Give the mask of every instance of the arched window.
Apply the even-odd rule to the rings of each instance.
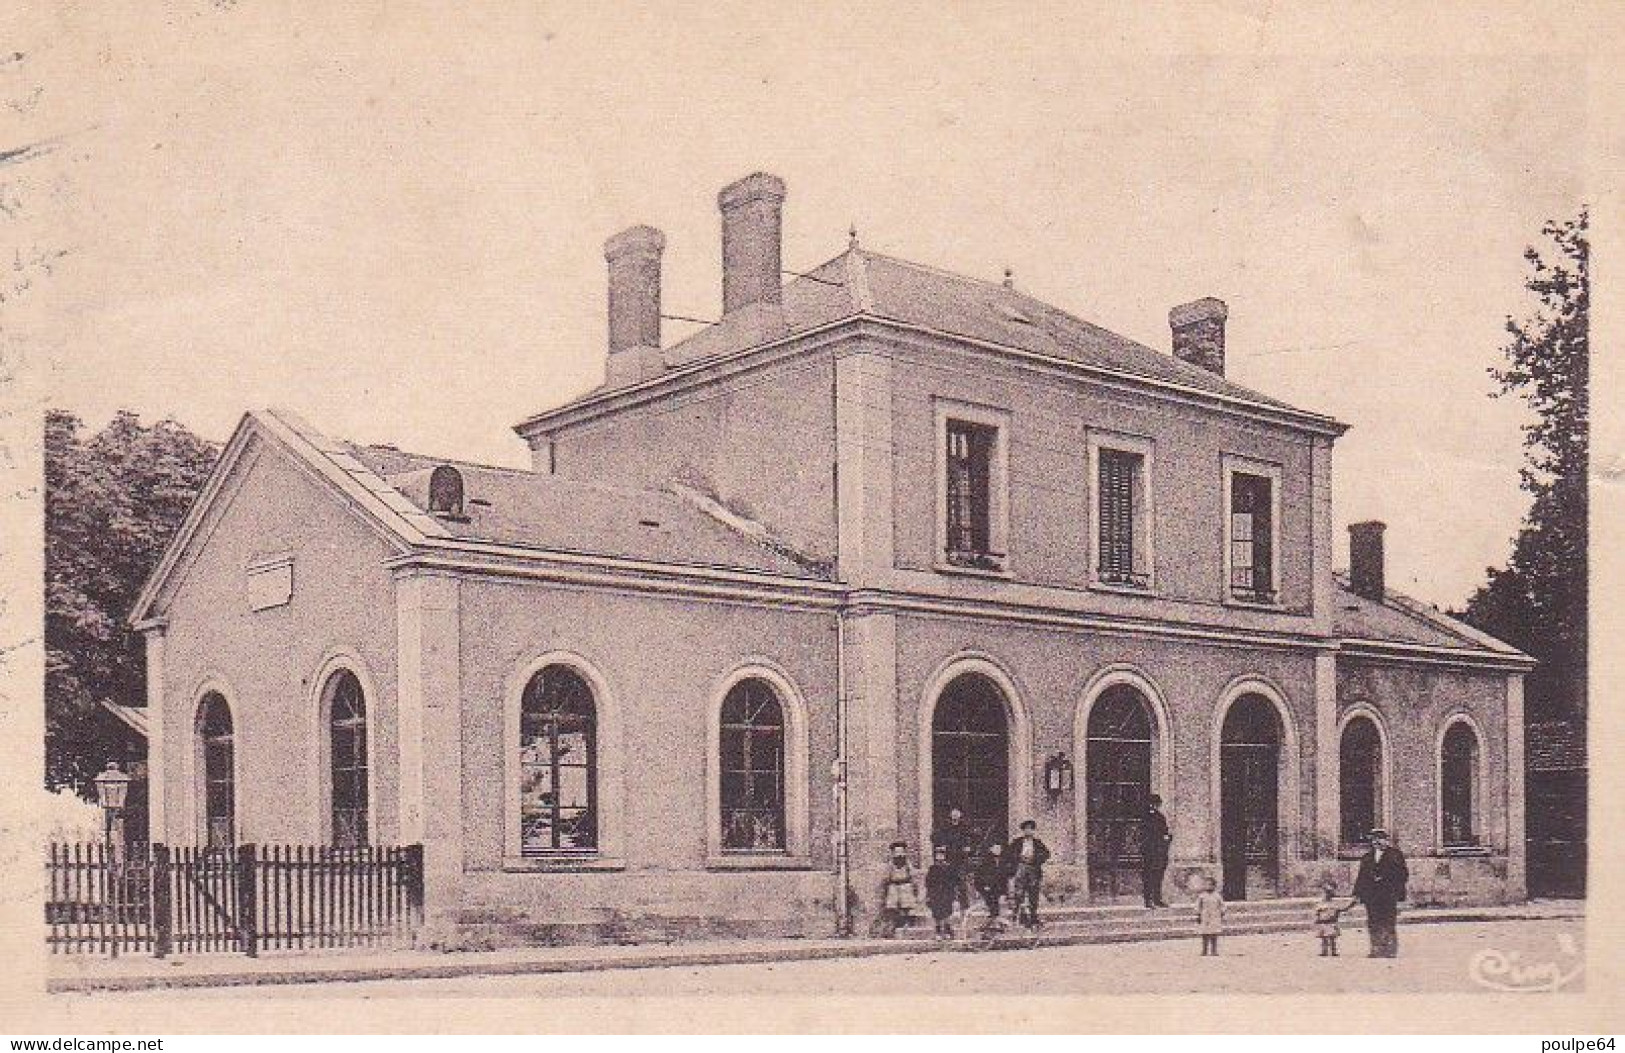
[[[206,846],[213,848],[229,847],[235,843],[235,773],[233,720],[226,699],[217,692],[210,692],[201,700],[196,720],[197,747],[201,762],[204,834]]]
[[[598,847],[597,754],[597,718],[592,691],[580,675],[564,665],[549,665],[532,677],[524,690],[520,718],[520,853],[531,856],[561,851],[591,851]]]
[[[725,697],[720,714],[720,811],[722,827],[722,848],[726,851],[780,851],[785,849],[785,727],[783,707],[772,687],[764,680],[749,677],[734,685]]]
[[[1441,833],[1444,847],[1476,846],[1479,842],[1474,819],[1478,745],[1476,736],[1471,726],[1462,720],[1447,728],[1441,747],[1440,765],[1441,795]]]
[[[330,795],[332,844],[342,847],[353,847],[368,844],[368,752],[365,701],[359,680],[349,669],[340,669],[330,677],[325,688],[326,710],[328,716]]]
[[[1357,846],[1366,843],[1370,830],[1380,825],[1379,818],[1382,812],[1381,757],[1382,746],[1379,732],[1374,722],[1366,716],[1354,716],[1345,725],[1341,738],[1339,767],[1340,789],[1340,840],[1344,846]]]

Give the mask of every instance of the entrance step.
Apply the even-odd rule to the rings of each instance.
[[[1196,937],[1195,913],[1189,904],[1151,910],[1140,906],[1110,905],[1106,906],[1062,906],[1043,909],[1042,942],[1099,943]],[[1312,926],[1313,898],[1237,902],[1226,905],[1225,930],[1227,934],[1306,931]],[[935,940],[934,928],[927,918],[898,931],[896,938],[927,943]],[[995,941],[995,945],[1030,943],[1024,931],[1011,925]],[[986,919],[984,910],[972,910],[965,928],[974,942]]]

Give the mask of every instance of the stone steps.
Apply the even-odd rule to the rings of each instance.
[[[1188,903],[1154,910],[1129,905],[1048,907],[1040,912],[1044,922],[1040,939],[1042,943],[1103,943],[1161,939],[1196,938],[1196,924],[1192,909]],[[1226,905],[1225,930],[1227,934],[1308,931],[1312,925],[1313,899],[1283,899],[1239,902]],[[897,932],[895,939],[929,943],[935,940],[934,927],[927,917]],[[994,946],[1031,944],[1031,935],[1012,925],[992,941]],[[971,911],[965,928],[970,939],[955,942],[980,943],[978,935],[987,915],[978,907]],[[1344,915],[1345,928],[1356,920],[1353,915]]]

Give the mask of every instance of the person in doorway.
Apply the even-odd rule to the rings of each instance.
[[[1201,956],[1218,956],[1218,940],[1223,931],[1224,901],[1218,891],[1218,884],[1212,875],[1206,875],[1202,882],[1202,889],[1195,899],[1196,930],[1201,940]]]
[[[950,940],[954,936],[952,918],[956,909],[959,884],[959,878],[948,861],[947,849],[939,844],[933,848],[933,861],[925,876],[926,901],[935,925],[935,935],[937,940]]]
[[[1012,868],[1013,875],[1011,893],[1014,901],[1013,908],[1018,923],[1035,930],[1038,926],[1038,904],[1042,881],[1042,868],[1049,858],[1050,850],[1036,834],[1036,820],[1028,819],[1020,823],[1020,835],[1009,843],[1005,852],[1008,866]]]
[[[905,841],[893,841],[890,846],[890,858],[882,890],[881,910],[882,936],[889,938],[895,934],[896,930],[908,924],[918,907],[918,892]]]
[[[1007,892],[1010,876],[1005,860],[1003,844],[995,843],[986,848],[978,858],[973,876],[973,882],[988,911],[987,932],[995,932],[1002,927],[1000,915],[1001,904]]]
[[[1148,797],[1147,811],[1142,824],[1142,845],[1141,852],[1143,904],[1148,908],[1167,906],[1162,894],[1164,879],[1168,864],[1172,835],[1166,818],[1161,811],[1162,799],[1154,794]]]
[[[1370,850],[1361,858],[1352,897],[1366,907],[1371,957],[1398,957],[1397,921],[1398,904],[1405,899],[1408,880],[1408,868],[1403,854],[1392,843],[1386,830],[1378,828],[1370,832]]]
[[[967,913],[971,902],[973,858],[974,851],[977,846],[973,844],[973,835],[961,809],[955,807],[950,809],[947,822],[932,834],[933,853],[938,848],[946,849],[947,861],[955,879],[954,892],[955,903],[960,912]]]

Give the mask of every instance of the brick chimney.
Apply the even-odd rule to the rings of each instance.
[[[604,255],[608,268],[608,358],[606,374],[609,384],[631,383],[655,375],[663,367],[660,357],[661,256],[665,245],[664,235],[657,229],[642,225],[629,228],[608,239],[604,245]]]
[[[1204,298],[1174,307],[1169,313],[1173,354],[1181,360],[1224,376],[1225,327],[1228,311],[1225,302],[1211,297]]]
[[[1352,588],[1358,595],[1377,602],[1382,602],[1385,591],[1384,523],[1378,520],[1350,524],[1350,579]]]
[[[719,192],[718,201],[721,217],[723,288],[723,310],[725,315],[756,304],[780,304],[782,294],[781,206],[786,192],[782,179],[759,171],[731,184]]]

